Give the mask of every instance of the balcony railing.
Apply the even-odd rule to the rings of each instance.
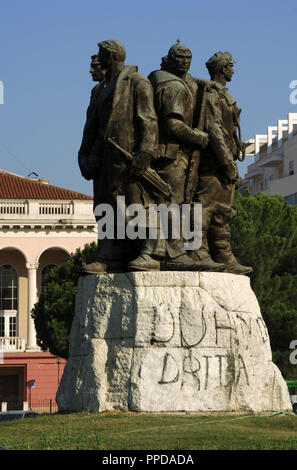
[[[2,200],[0,203],[0,224],[10,223],[30,223],[30,221],[44,222],[55,221],[55,223],[61,220],[74,223],[77,222],[82,223],[82,221],[95,223],[95,220],[93,212],[93,200],[77,201],[42,201],[31,199],[21,201],[15,200]]]
[[[0,215],[12,216],[17,215],[31,215],[35,216],[46,215],[54,216],[61,215],[73,215],[73,203],[69,202],[69,203],[60,202],[56,203],[50,202],[45,202],[32,203],[31,201],[17,202],[9,202],[5,201],[0,203]]]
[[[73,204],[71,203],[39,203],[39,214],[42,215],[72,215],[73,213]]]
[[[17,337],[0,337],[0,353],[3,352],[24,352],[26,348],[26,340],[25,338]]]
[[[28,203],[24,202],[0,202],[0,215],[23,215],[28,214]]]

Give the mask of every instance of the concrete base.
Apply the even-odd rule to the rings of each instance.
[[[70,356],[64,371],[57,395],[59,410],[77,411],[81,410],[104,411],[116,409],[138,411],[164,412],[181,411],[221,411],[254,412],[292,410],[287,386],[278,369],[272,362],[270,343],[266,327],[248,277],[221,273],[175,272],[137,272],[122,274],[105,274],[80,278],[76,304],[76,310],[71,333]]]

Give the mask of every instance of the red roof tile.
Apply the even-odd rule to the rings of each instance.
[[[28,178],[16,175],[0,170],[0,199],[40,199],[79,200],[93,200],[92,196],[45,183],[42,183],[41,180]]]

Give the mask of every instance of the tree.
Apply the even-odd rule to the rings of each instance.
[[[75,253],[70,255],[63,264],[52,268],[47,275],[47,283],[46,287],[41,293],[39,300],[35,305],[32,314],[34,320],[37,336],[37,343],[43,351],[49,350],[53,354],[66,359],[68,358],[68,353],[70,333],[75,307],[75,297],[79,276],[79,269],[83,259],[88,261],[95,255],[97,248],[97,243],[93,243],[85,246],[83,250],[77,249]]]
[[[292,340],[297,339],[297,206],[291,206],[280,196],[270,196],[259,193],[253,196],[247,191],[241,195],[237,193],[235,201],[235,209],[237,214],[231,226],[232,234],[232,243],[234,254],[243,264],[252,266],[255,270],[251,275],[251,285],[258,299],[263,317],[268,329],[274,360],[281,370],[285,377],[297,376],[297,367],[290,364],[289,359],[290,352],[289,346]]]

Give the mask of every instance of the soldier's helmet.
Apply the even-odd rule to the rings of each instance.
[[[205,64],[211,76],[223,66],[228,65],[232,65],[237,62],[235,62],[232,58],[232,54],[228,51],[224,52],[218,51],[220,52],[215,53]]]
[[[168,52],[168,56],[166,56],[170,59],[174,58],[177,53],[180,52],[185,53],[185,52],[190,54],[192,57],[192,53],[190,49],[186,46],[180,43],[180,40],[178,39],[176,44],[172,45]]]

